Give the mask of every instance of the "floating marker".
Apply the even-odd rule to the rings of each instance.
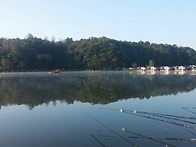
[[[126,131],[124,127],[120,128],[123,130],[121,131]]]
[[[137,111],[135,110],[132,112],[137,113]]]
[[[123,112],[122,108],[121,110],[120,108],[120,112]]]

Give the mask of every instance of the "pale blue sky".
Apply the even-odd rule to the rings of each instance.
[[[100,37],[104,36],[118,40],[135,41],[149,41],[153,43],[159,43],[176,44],[179,46],[188,46],[196,49],[196,0],[0,0],[0,12],[1,16],[0,27],[0,37],[13,38],[19,37],[20,38],[24,38],[29,33],[30,33],[37,37],[43,38],[48,37],[49,39],[54,36],[56,40],[63,39],[70,37],[76,40],[83,38],[96,37]]]

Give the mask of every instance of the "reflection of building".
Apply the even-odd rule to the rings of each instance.
[[[156,70],[151,70],[146,73],[149,75],[155,75],[156,74]]]
[[[170,74],[170,70],[162,70],[161,69],[160,74],[165,75],[169,75]]]
[[[196,70],[191,70],[193,71],[189,74],[192,75],[196,75]]]
[[[184,75],[185,73],[185,71],[183,70],[177,70],[176,69],[175,74]]]
[[[145,73],[146,75],[146,71],[140,70],[138,70],[138,74],[144,75]]]

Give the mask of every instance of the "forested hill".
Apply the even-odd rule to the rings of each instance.
[[[167,65],[171,66],[178,65],[187,65],[196,64],[196,51],[188,47],[179,47],[175,45],[160,44],[156,44],[148,42],[135,42],[119,41],[111,39],[105,37],[97,38],[82,39],[78,41],[73,41],[70,37],[62,41],[50,41],[46,39],[42,39],[31,36],[33,35],[28,35],[28,37],[24,39],[10,39],[0,38],[0,56],[1,66],[4,71],[18,70],[22,71],[64,69],[67,70],[75,70],[98,69],[109,69],[121,68],[125,67],[126,68],[131,67],[134,63],[138,66],[146,66],[150,60],[154,60],[156,66]]]

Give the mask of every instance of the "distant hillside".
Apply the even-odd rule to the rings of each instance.
[[[132,66],[134,63],[138,66],[144,66],[148,65],[150,60],[153,60],[156,66],[169,65],[169,66],[180,65],[187,65],[196,64],[196,51],[188,47],[179,47],[175,45],[160,44],[156,44],[148,42],[135,42],[119,41],[111,39],[105,37],[97,38],[93,37],[88,39],[82,39],[78,41],[74,41],[70,38],[58,42],[40,39],[30,35],[24,39],[10,39],[0,38],[0,58],[2,69],[6,71],[17,70],[23,71],[36,70],[51,70],[59,68],[60,69],[70,70],[105,69],[127,68]]]

